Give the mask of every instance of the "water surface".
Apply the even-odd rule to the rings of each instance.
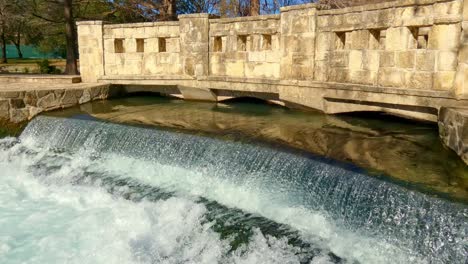
[[[210,104],[137,97],[92,103],[73,109],[35,118],[19,136],[0,139],[0,216],[0,263],[466,263],[468,259],[468,206],[464,203],[466,167],[440,145],[434,126],[392,119],[382,119],[345,116],[326,116],[319,113],[305,113],[272,106],[247,103]]]

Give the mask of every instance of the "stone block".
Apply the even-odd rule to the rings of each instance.
[[[329,66],[327,61],[317,61],[315,62],[314,75],[314,79],[318,81],[326,81],[328,80],[328,76]]]
[[[28,120],[29,118],[29,111],[27,108],[24,108],[20,109],[10,109],[10,117],[9,121],[15,123],[20,123]]]
[[[386,32],[385,45],[385,49],[391,51],[397,51],[406,50],[414,48],[416,44],[416,40],[414,39],[413,35],[408,27],[398,27],[394,28],[388,28]]]
[[[454,71],[448,71],[446,72],[438,72],[434,73],[434,84],[433,88],[436,90],[450,90],[454,87],[454,83],[456,72]]]
[[[265,61],[268,62],[276,62],[278,63],[280,61],[281,57],[279,52],[266,52],[265,57]]]
[[[347,51],[336,51],[332,53],[331,58],[330,65],[333,67],[347,67],[349,64],[349,52]]]
[[[258,52],[249,52],[248,55],[248,61],[253,62],[264,62],[266,60],[266,56],[265,52],[261,52],[262,51]]]
[[[10,104],[10,108],[15,109],[24,108],[25,106],[24,100],[20,98],[15,98],[13,99],[9,99]]]
[[[318,61],[327,61],[329,60],[331,56],[331,52],[327,52],[329,51],[325,52],[317,52],[315,55],[315,60]]]
[[[419,71],[434,71],[435,67],[435,52],[433,51],[429,51],[419,50],[417,51],[416,52],[416,70]]]
[[[437,71],[455,71],[457,67],[458,61],[457,56],[458,58],[458,56],[457,52],[451,51],[441,51],[438,53],[437,60]]]
[[[348,66],[350,70],[355,70],[353,71],[360,70],[361,70],[363,66],[363,51],[355,50],[351,50],[349,53],[349,62]]]
[[[3,120],[9,119],[9,110],[10,108],[8,100],[0,100],[0,119],[5,119]]]
[[[49,93],[43,97],[39,98],[37,102],[37,106],[44,109],[49,109],[57,107],[58,103],[59,104],[55,97],[55,94],[53,93]],[[39,94],[38,95],[39,97]]]
[[[367,49],[369,45],[370,32],[367,30],[358,30],[356,31],[352,31],[351,36],[350,40],[349,38],[350,44],[350,49]]]
[[[270,63],[254,64],[249,63],[248,65],[248,69],[245,73],[246,77],[250,77],[273,78],[278,78],[280,73],[279,65]]]
[[[83,94],[83,90],[79,89],[67,89],[61,101],[61,104],[65,106],[75,105],[78,104],[79,100]],[[38,106],[43,107],[39,105],[39,101],[38,103]]]
[[[463,19],[464,21],[468,21],[468,1],[464,0],[463,3]]]
[[[403,70],[391,68],[383,68],[379,70],[378,79],[378,85],[386,87],[404,87],[405,83],[405,73]]]
[[[443,17],[449,15],[458,15],[461,13],[462,7],[462,3],[459,2],[461,1],[452,1],[448,2],[436,3],[435,2],[433,11],[434,16],[439,17]]]
[[[396,57],[396,66],[400,68],[405,68],[410,69],[414,68],[415,60],[415,52],[413,51],[405,51],[403,52],[397,52]]]
[[[439,133],[440,137],[444,144],[456,152],[468,166],[468,109],[464,108],[453,108],[441,107],[439,114],[438,122],[439,128]]]
[[[351,28],[356,26],[362,23],[362,15],[358,13],[350,13],[348,14],[344,14],[343,22],[343,26]]]
[[[434,25],[431,30],[429,40],[428,47],[429,49],[446,50],[451,50],[456,51],[460,44],[461,28],[461,24],[443,24],[439,25]]]
[[[225,63],[226,67],[226,75],[236,77],[244,77],[245,73],[244,68],[244,62],[234,61],[236,62],[227,62]]]
[[[468,64],[462,63],[463,64],[459,64],[456,76],[455,83],[455,91],[456,95],[461,96],[468,96]]]
[[[348,81],[351,83],[361,84],[365,84],[369,85],[370,84],[374,84],[375,80],[376,80],[377,72],[374,72],[362,70],[353,71],[355,70],[350,70],[348,73]]]
[[[330,32],[322,32],[317,35],[316,46],[316,51],[319,52],[323,52],[331,50],[333,50],[333,44],[332,40],[334,39],[334,33]]]
[[[407,80],[408,80],[407,87],[409,89],[416,89],[431,90],[433,85],[433,73],[429,72],[410,72],[408,77]]]
[[[468,43],[466,43],[461,45],[458,56],[458,61],[461,62],[468,63]]]
[[[329,81],[332,82],[346,83],[348,80],[348,71],[347,69],[337,68],[331,68],[329,74]]]
[[[380,52],[380,62],[379,60],[380,67],[394,67],[395,65],[395,52],[383,51],[384,52]]]
[[[363,69],[373,71],[378,71],[380,64],[380,51],[368,50],[364,52],[363,65]]]
[[[24,99],[23,99],[25,104],[28,105],[32,106],[36,106],[37,102],[37,96],[35,92],[33,91],[29,91],[24,94]]]
[[[317,25],[320,29],[320,27],[324,28],[329,26],[331,24],[330,20],[330,16],[319,16],[317,19]]]

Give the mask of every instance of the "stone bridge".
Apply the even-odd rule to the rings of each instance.
[[[402,0],[390,2],[340,9],[330,10],[315,4],[282,7],[280,14],[237,18],[214,18],[207,14],[179,15],[178,21],[124,24],[107,24],[101,21],[78,21],[78,30],[81,78],[84,82],[117,84],[124,92],[151,91],[174,95],[188,99],[217,101],[235,97],[255,97],[289,105],[316,109],[330,114],[359,111],[381,111],[408,117],[436,122],[443,108],[468,107],[468,0]],[[463,137],[468,137],[468,132],[456,131]],[[446,125],[445,130],[454,129],[454,125]],[[463,145],[461,150],[468,153],[467,146]]]

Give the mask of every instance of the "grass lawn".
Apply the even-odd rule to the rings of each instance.
[[[38,63],[45,59],[8,59],[8,63],[0,63],[0,73],[39,73],[39,68],[37,63]],[[63,71],[65,69],[66,61],[65,59],[48,59],[51,66],[55,66],[59,69]]]

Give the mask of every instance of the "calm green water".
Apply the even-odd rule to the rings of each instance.
[[[132,97],[86,104],[76,108],[35,117],[19,135],[0,139],[0,227],[0,263],[333,263],[467,263],[468,209],[466,202],[466,183],[467,169],[456,156],[441,146],[435,126],[381,116],[328,116],[318,113],[306,113],[269,105],[235,102],[221,104],[188,102],[154,97]]]

